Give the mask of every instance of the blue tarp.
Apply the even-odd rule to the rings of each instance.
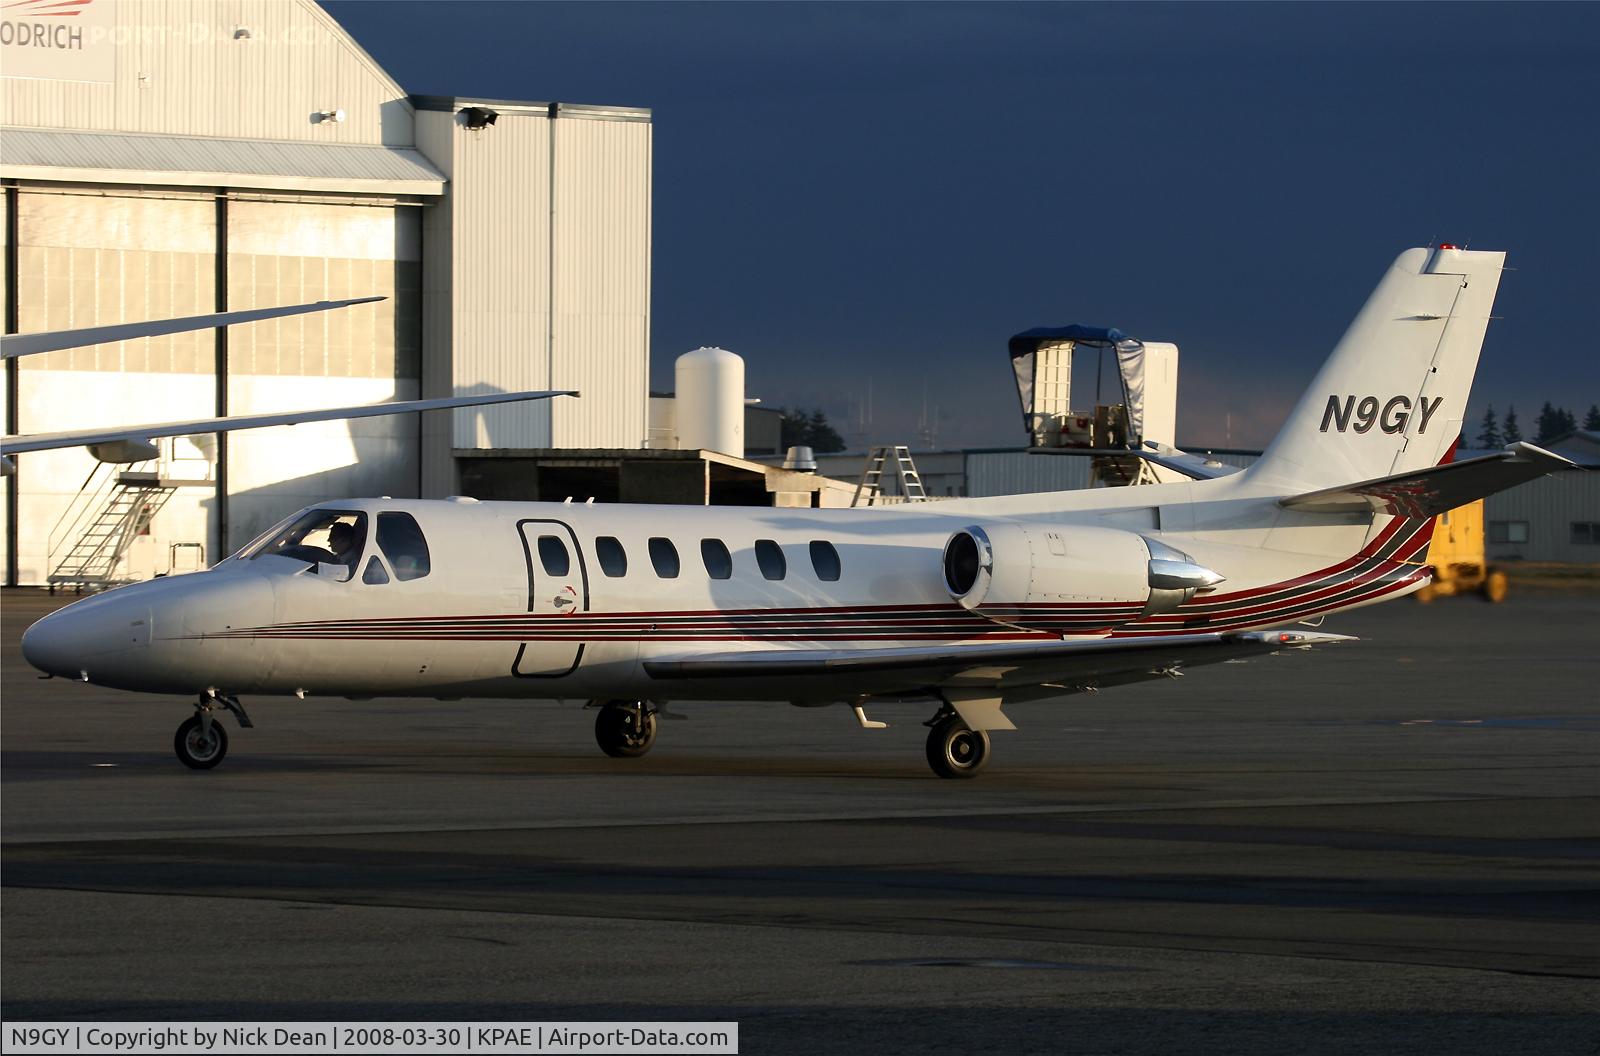
[[[1096,327],[1073,324],[1061,327],[1037,327],[1020,333],[1009,339],[1008,347],[1012,359],[1035,351],[1041,342],[1053,340],[1070,340],[1093,347],[1113,347],[1131,339],[1123,332],[1114,328]]]

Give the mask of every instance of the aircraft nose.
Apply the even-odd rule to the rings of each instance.
[[[25,630],[21,643],[23,657],[34,667],[48,674],[63,677],[82,678],[109,654],[149,643],[150,608],[143,598],[117,598],[111,593],[77,602],[42,618]]]

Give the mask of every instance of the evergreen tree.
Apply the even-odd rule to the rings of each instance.
[[[1545,401],[1536,421],[1536,435],[1533,442],[1538,445],[1545,445],[1556,436],[1560,435],[1560,429],[1561,423],[1560,412],[1555,409],[1550,402]]]
[[[1503,447],[1505,442],[1501,434],[1496,416],[1491,404],[1486,410],[1478,439],[1478,447],[1485,449],[1494,450]]]
[[[785,449],[795,446],[810,446],[816,454],[822,454],[843,451],[846,445],[842,437],[827,420],[824,412],[819,409],[809,411],[799,408],[782,407],[780,411],[780,446]]]
[[[1523,440],[1513,405],[1509,405],[1504,421],[1502,432],[1503,438],[1506,444],[1516,443]]]
[[[1594,431],[1600,431],[1600,404],[1592,404],[1584,419],[1583,426],[1583,430]]]
[[[843,451],[846,446],[844,439],[831,425],[822,411],[818,409],[812,413],[810,420],[810,444],[816,454],[823,454]]]
[[[1560,428],[1553,439],[1568,436],[1577,431],[1577,421],[1573,413],[1565,408],[1560,408],[1558,413],[1560,417]]]

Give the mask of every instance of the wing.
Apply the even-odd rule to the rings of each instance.
[[[1241,472],[1241,467],[1229,465],[1205,456],[1187,453],[1163,444],[1148,442],[1145,448],[1029,448],[1028,454],[1080,456],[1135,456],[1151,463],[1174,471],[1195,480],[1212,479]]]
[[[341,419],[368,417],[578,395],[577,391],[523,391],[481,395],[394,402],[323,409],[117,427],[104,429],[26,435],[0,438],[0,455],[113,442],[121,440],[146,441],[161,437],[220,432]]]
[[[980,689],[1013,700],[1172,676],[1182,668],[1355,639],[1348,636],[1300,631],[1258,631],[986,645],[947,645],[848,650],[757,650],[693,655],[644,661],[644,670],[658,680],[794,678],[797,700],[805,697],[805,679],[847,676],[867,694]]]
[[[1372,512],[1424,518],[1433,517],[1476,500],[1555,471],[1578,467],[1566,458],[1524,442],[1517,442],[1498,453],[1398,475],[1282,498],[1278,503],[1288,509],[1321,513]]]
[[[209,314],[188,317],[109,325],[71,330],[0,336],[0,360],[102,343],[192,331],[293,315],[324,311],[383,300],[383,295],[336,301],[321,301],[297,305]]]

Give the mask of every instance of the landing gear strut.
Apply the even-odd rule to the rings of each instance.
[[[227,752],[228,738],[226,731],[213,715],[218,708],[224,708],[234,714],[242,728],[249,728],[253,725],[237,699],[208,692],[201,695],[195,706],[196,714],[180,724],[174,735],[174,749],[180,761],[192,769],[211,769],[221,763]]]
[[[645,755],[653,744],[657,731],[656,711],[644,701],[607,701],[599,710],[595,726],[596,741],[604,753],[615,758],[635,758]]]
[[[949,779],[975,778],[989,762],[990,742],[987,732],[971,730],[955,711],[947,706],[926,723],[931,729],[926,743],[926,756],[931,767],[938,776]]]

